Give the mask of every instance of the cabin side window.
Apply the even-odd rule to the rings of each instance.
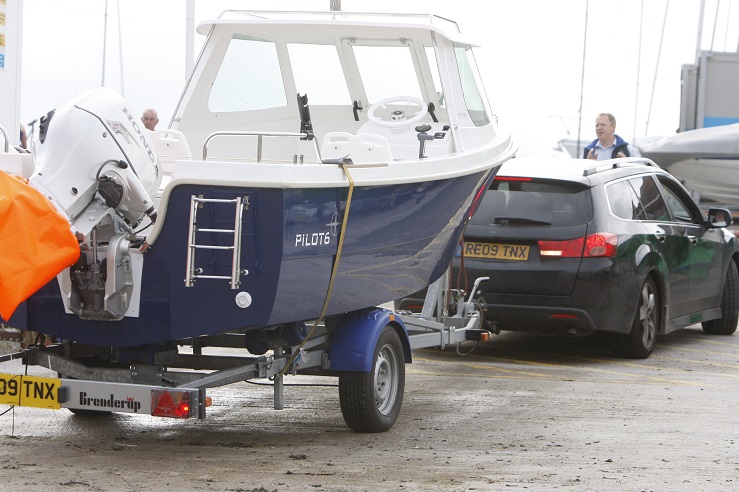
[[[271,42],[235,35],[231,40],[224,58],[214,82],[208,100],[209,110],[213,112],[233,112],[252,111],[287,106],[287,101],[276,46]]]
[[[437,108],[446,107],[444,95],[442,89],[435,50],[432,46],[426,46],[425,51],[427,60],[432,77],[432,81],[434,85],[433,89],[437,100],[430,102],[435,102]]]
[[[480,76],[470,46],[455,45],[455,51],[458,70],[462,86],[463,96],[470,118],[477,127],[485,126],[491,123],[490,113]]]
[[[287,46],[297,90],[299,94],[308,94],[309,104],[320,105],[351,105],[352,101],[347,87],[345,78],[335,45],[302,44],[288,43]]]

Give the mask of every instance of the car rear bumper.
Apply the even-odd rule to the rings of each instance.
[[[551,332],[573,335],[581,335],[599,331],[626,333],[630,331],[641,286],[644,281],[633,268],[615,266],[609,261],[584,261],[578,273],[574,288],[569,295],[533,295],[489,293],[483,281],[480,287],[487,304],[485,319],[489,321],[497,321],[501,330],[520,331]],[[467,268],[467,273],[470,278],[483,275],[484,271]],[[497,271],[494,275],[510,275],[514,272]]]

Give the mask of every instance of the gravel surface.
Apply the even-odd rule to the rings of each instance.
[[[272,388],[241,383],[208,391],[214,402],[205,421],[182,421],[120,414],[101,418],[79,417],[67,412],[17,408],[0,416],[0,490],[25,491],[201,490],[214,491],[449,491],[496,490],[688,491],[739,490],[739,427],[735,421],[739,399],[739,336],[713,337],[696,326],[662,337],[652,358],[636,361],[613,358],[604,337],[569,339],[510,333],[497,336],[467,356],[459,356],[454,349],[414,351],[414,363],[408,366],[405,398],[398,422],[388,433],[359,435],[346,428],[341,415],[335,378],[295,377],[286,378],[285,410],[272,410]],[[19,362],[2,365],[2,372],[23,372]],[[297,383],[328,386],[286,386]],[[31,367],[30,373],[49,374]]]

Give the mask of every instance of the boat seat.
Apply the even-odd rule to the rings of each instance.
[[[176,160],[192,158],[192,154],[186,138],[183,133],[177,130],[164,129],[150,131],[150,136],[156,153],[162,166],[162,172],[166,175],[171,175]]]
[[[153,146],[159,160],[162,172],[162,178],[159,189],[154,199],[157,206],[164,189],[171,179],[176,160],[188,159],[192,159],[191,150],[184,134],[178,130],[164,129],[162,130],[154,130],[149,132]]]
[[[384,136],[372,134],[359,134],[355,135],[347,132],[329,132],[324,136],[321,147],[321,158],[323,162],[337,162],[343,159],[350,159],[355,164],[382,163],[388,163],[393,161],[393,155],[388,141]]]
[[[359,130],[359,134],[368,134],[382,136],[386,138],[390,145],[390,148],[396,161],[401,160],[418,160],[420,144],[418,138],[418,133],[413,126],[408,126],[397,128],[389,128],[380,126],[370,121],[368,121],[361,126]],[[444,139],[437,139],[426,141],[425,150],[426,157],[440,157],[454,154],[454,144],[451,132],[443,129],[449,124],[443,123],[429,123],[432,128],[428,133],[430,135],[437,133],[445,133]]]

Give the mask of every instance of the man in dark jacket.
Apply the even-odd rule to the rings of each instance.
[[[603,160],[620,157],[640,156],[638,150],[626,142],[619,136],[615,134],[616,122],[615,117],[609,113],[600,113],[595,121],[596,133],[598,137],[584,149],[583,158],[598,160]]]

